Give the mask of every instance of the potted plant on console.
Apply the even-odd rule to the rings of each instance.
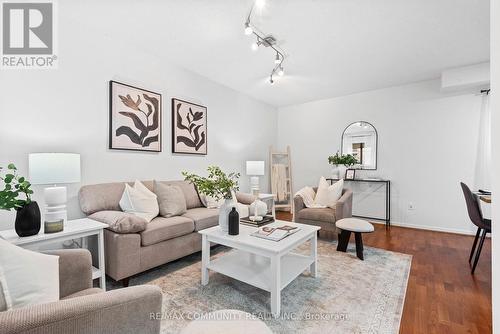
[[[12,163],[7,166],[7,169],[0,166],[0,180],[2,180],[4,184],[4,189],[0,191],[0,209],[9,211],[13,209],[16,210],[15,229],[16,233],[21,237],[35,235],[40,231],[41,221],[40,210],[37,202],[30,199],[33,192],[31,188],[31,184],[25,177],[19,176],[16,166]]]
[[[197,188],[199,193],[204,195],[209,196],[218,201],[224,198],[224,202],[219,210],[219,225],[223,231],[228,231],[228,217],[231,210],[235,205],[232,198],[232,191],[235,191],[239,189],[238,184],[239,173],[233,173],[226,174],[218,166],[210,166],[207,168],[208,174],[207,178],[183,171],[182,174],[186,181],[191,181]]]
[[[347,169],[353,166],[358,163],[357,159],[352,155],[351,154],[347,154],[345,155],[341,154],[340,155],[338,151],[337,152],[334,156],[329,156],[328,159],[329,164],[333,165],[332,172],[332,178],[336,178],[338,179],[342,178],[345,174],[346,169]],[[340,166],[344,166],[346,168],[344,168]]]

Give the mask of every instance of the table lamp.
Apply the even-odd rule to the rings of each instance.
[[[246,161],[246,174],[250,176],[251,176],[250,181],[252,194],[257,197],[259,194],[260,189],[259,184],[259,176],[263,176],[264,174],[265,166],[265,162],[263,161]]]
[[[72,153],[33,153],[29,155],[29,173],[31,183],[35,185],[53,185],[44,189],[44,199],[45,203],[44,218],[44,223],[45,233],[49,233],[62,231],[67,218],[66,201],[67,203],[67,188],[60,184],[76,183],[80,182],[80,155]]]

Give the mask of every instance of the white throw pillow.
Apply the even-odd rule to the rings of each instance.
[[[318,187],[314,201],[315,205],[320,205],[332,208],[335,208],[335,206],[342,194],[344,180],[342,179],[338,181],[332,185],[329,185],[325,178],[321,176]]]
[[[135,181],[134,188],[127,184],[125,185],[125,189],[119,204],[123,212],[127,212],[143,218],[148,222],[158,216],[159,212],[159,206],[157,200],[157,196],[146,187],[139,181]]]
[[[306,186],[298,191],[295,195],[295,196],[299,196],[303,199],[304,205],[308,208],[310,208],[314,206],[314,201],[316,194],[313,188],[308,186]]]
[[[201,194],[200,197],[201,200],[203,205],[208,208],[220,208],[220,207],[224,202],[225,201],[223,198],[218,200],[210,196]]]
[[[0,238],[0,285],[5,301],[8,310],[15,308],[44,303],[54,302],[59,300],[59,256],[43,254],[27,250],[11,244]]]

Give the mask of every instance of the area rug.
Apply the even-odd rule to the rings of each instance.
[[[350,244],[347,253],[336,252],[336,243],[318,240],[319,278],[313,278],[306,271],[287,286],[282,292],[282,316],[276,319],[270,315],[270,293],[214,272],[210,272],[209,284],[205,286],[200,285],[201,273],[201,254],[197,253],[133,277],[130,282],[131,285],[152,284],[159,286],[163,290],[162,333],[178,333],[191,321],[209,312],[224,309],[235,309],[249,312],[265,322],[274,333],[398,333],[411,263],[411,256],[365,246],[363,262],[355,256],[354,244]],[[221,245],[211,251],[217,257],[231,250]],[[297,251],[307,253],[309,245],[305,244]],[[110,280],[109,289],[121,287]]]

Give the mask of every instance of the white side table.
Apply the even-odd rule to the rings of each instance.
[[[259,199],[267,204],[271,211],[274,218],[276,218],[275,210],[275,206],[274,195],[272,194],[260,193],[259,195]]]
[[[105,268],[104,245],[104,238],[103,231],[107,226],[107,225],[88,218],[82,218],[65,222],[63,231],[54,233],[47,234],[43,233],[43,227],[37,235],[26,237],[19,237],[16,233],[14,229],[0,231],[0,238],[1,238],[15,245],[31,250],[38,251],[41,246],[58,242],[62,242],[73,239],[84,238],[91,236],[96,235],[98,240],[98,268],[92,267],[92,279],[99,279],[101,289],[105,290]]]

